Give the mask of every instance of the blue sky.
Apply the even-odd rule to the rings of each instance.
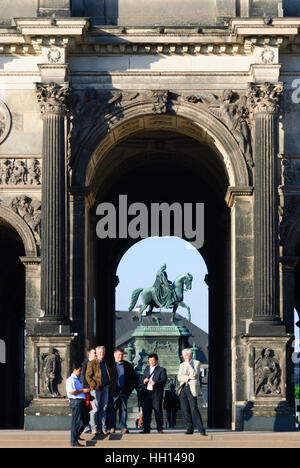
[[[176,237],[156,237],[145,239],[137,243],[127,251],[121,260],[117,270],[120,282],[116,289],[116,310],[128,310],[133,290],[137,288],[143,288],[152,286],[155,280],[157,272],[161,265],[166,263],[168,278],[173,282],[178,275],[185,273],[189,273],[193,275],[192,290],[185,292],[184,298],[183,302],[191,308],[192,322],[208,333],[208,288],[204,280],[207,270],[205,263],[202,257],[192,245],[185,241]],[[187,318],[187,311],[183,308],[179,307],[177,312]],[[141,304],[140,297],[137,304]]]
[[[208,333],[208,288],[204,280],[207,271],[205,263],[202,257],[192,245],[183,240],[176,237],[147,238],[137,243],[131,248],[126,253],[122,258],[118,267],[117,272],[120,282],[116,290],[116,310],[128,310],[133,290],[139,287],[148,287],[153,285],[159,267],[165,262],[167,266],[167,272],[169,280],[174,281],[177,276],[183,273],[191,273],[193,276],[193,281],[192,290],[185,292],[184,301],[191,309],[192,322]],[[178,313],[187,318],[187,311],[179,306]],[[299,328],[295,326],[295,337],[299,339]],[[295,322],[299,319],[295,312]],[[142,303],[139,298],[138,304]]]

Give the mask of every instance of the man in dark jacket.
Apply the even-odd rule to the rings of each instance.
[[[163,433],[163,411],[162,406],[164,385],[167,383],[167,375],[166,370],[158,365],[158,355],[154,353],[149,355],[149,365],[145,369],[143,376],[143,383],[146,388],[146,390],[143,402],[143,416],[144,428],[142,432],[143,434],[150,433],[151,426],[152,408],[154,410],[157,428],[158,433]]]
[[[173,381],[169,384],[169,388],[170,389],[165,392],[164,403],[164,409],[166,410],[167,414],[167,419],[169,427],[170,428],[175,428],[176,424],[176,419],[177,411],[179,410],[180,406],[180,400],[176,393],[175,389],[175,385]]]
[[[111,382],[110,402],[109,419],[108,424],[110,428],[110,432],[114,434],[116,427],[116,418],[118,410],[120,410],[120,420],[121,432],[124,434],[129,432],[127,426],[127,402],[130,395],[136,386],[137,378],[133,366],[128,362],[123,360],[124,354],[124,350],[121,348],[116,348],[114,352],[114,361],[110,368]]]

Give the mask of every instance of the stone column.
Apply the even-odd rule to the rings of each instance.
[[[244,345],[244,374],[247,396],[247,403],[241,411],[240,428],[246,430],[264,430],[281,431],[294,430],[294,417],[290,399],[291,381],[289,377],[290,373],[290,352],[292,336],[286,332],[286,327],[280,317],[279,281],[278,201],[277,196],[278,183],[277,178],[277,117],[280,99],[283,89],[283,85],[266,83],[259,85],[252,85],[248,97],[249,107],[254,119],[253,140],[255,169],[254,180],[254,310],[248,333],[241,337],[241,346]]]
[[[281,273],[282,295],[282,303],[283,317],[287,327],[287,331],[292,334],[294,333],[294,317],[295,295],[295,269],[297,265],[300,260],[300,257],[296,256],[283,256],[280,258],[281,268]]]
[[[254,158],[255,162],[254,205],[254,309],[253,322],[250,328],[250,335],[262,335],[275,334],[270,325],[280,325],[279,294],[279,260],[277,194],[277,136],[276,125],[280,99],[283,89],[283,85],[266,83],[262,85],[251,85],[248,97],[249,106],[254,118]],[[280,333],[284,333],[283,326]]]
[[[66,277],[65,259],[66,245],[66,225],[65,214],[66,210],[65,177],[65,117],[67,110],[66,102],[69,90],[68,83],[61,85],[54,83],[47,84],[37,84],[37,96],[40,104],[43,121],[43,174],[42,197],[42,216],[41,235],[42,239],[41,252],[41,309],[43,313],[42,323],[48,323],[52,334],[54,322],[62,324],[66,321],[65,301]]]

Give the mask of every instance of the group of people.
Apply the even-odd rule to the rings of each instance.
[[[165,368],[159,366],[157,353],[148,355],[148,361],[139,386],[137,376],[132,365],[124,359],[124,351],[121,347],[114,350],[114,358],[112,364],[106,360],[106,351],[104,346],[99,346],[88,351],[88,358],[81,364],[74,364],[71,375],[66,382],[66,389],[72,411],[71,446],[80,446],[81,434],[85,431],[94,435],[101,434],[115,433],[117,416],[119,411],[121,434],[129,433],[127,426],[127,402],[133,390],[137,388],[143,416],[143,430],[139,433],[148,434],[151,430],[151,423],[153,409],[158,433],[163,434],[163,397],[164,387],[167,381],[167,373]],[[176,412],[168,400],[180,392],[180,405],[186,425],[186,434],[193,434],[195,428],[202,434],[206,436],[197,402],[200,385],[199,381],[200,373],[200,362],[192,358],[192,353],[189,348],[182,351],[183,361],[180,365],[177,378],[180,386],[176,393],[173,387],[169,398],[165,397],[164,406],[167,411],[169,427],[174,427],[174,417]]]

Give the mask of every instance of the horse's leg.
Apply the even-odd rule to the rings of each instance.
[[[139,314],[139,322],[142,326],[143,325],[142,316],[142,315],[144,311],[147,307],[147,304],[144,304],[144,302],[140,309]]]
[[[188,313],[188,321],[191,321],[191,316],[190,307],[188,307],[185,303],[181,302],[177,305],[179,305],[184,308],[187,309]]]
[[[154,305],[149,305],[148,314],[148,315],[152,315],[153,313],[153,311]],[[153,317],[157,325],[159,326],[160,324],[158,317],[157,318],[154,314]]]
[[[178,305],[176,302],[173,307],[173,309],[171,317],[171,323],[174,324],[175,324],[176,311],[178,307]]]

